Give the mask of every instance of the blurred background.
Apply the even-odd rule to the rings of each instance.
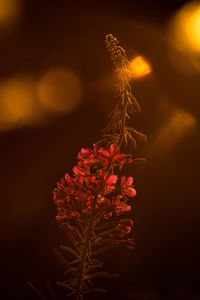
[[[125,249],[114,249],[104,255],[105,266],[109,271],[120,273],[120,279],[109,279],[101,282],[101,287],[107,287],[109,292],[105,299],[200,299],[199,278],[200,248],[199,237],[200,221],[199,188],[198,184],[200,140],[199,128],[200,96],[200,2],[176,0],[171,1],[141,0],[106,1],[0,0],[0,102],[1,210],[1,285],[2,299],[38,299],[27,285],[30,280],[47,297],[46,280],[50,280],[60,300],[66,292],[56,286],[55,281],[63,278],[63,268],[54,256],[52,249],[65,242],[65,238],[55,221],[56,210],[53,204],[52,191],[65,172],[70,173],[80,147],[89,147],[101,138],[101,130],[107,122],[107,115],[114,105],[115,75],[104,42],[104,35],[112,32],[120,41],[120,45],[125,48],[130,62],[133,92],[142,107],[142,112],[131,119],[129,125],[149,136],[147,143],[138,145],[137,150],[126,149],[136,157],[145,157],[148,162],[139,166],[129,166],[124,173],[134,176],[137,196],[134,200],[133,209],[129,216],[133,218],[135,225],[133,235],[136,241],[136,247],[132,252]],[[95,299],[104,299],[96,295]]]

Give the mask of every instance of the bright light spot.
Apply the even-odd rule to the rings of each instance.
[[[34,92],[35,87],[34,83],[31,79],[25,78],[16,77],[5,81],[0,84],[0,108],[1,112],[0,117],[0,129],[8,129],[16,125],[20,125],[29,124],[36,113],[35,98],[35,90]]]
[[[47,108],[51,111],[58,113],[66,113],[71,111],[75,109],[79,103],[81,98],[81,91],[82,93],[81,85],[79,79],[75,73],[67,69],[63,68],[55,68],[46,73],[41,80],[38,87],[38,94],[42,105]]]
[[[17,20],[21,12],[21,0],[0,0],[0,26],[4,26],[12,24]]]
[[[200,52],[200,3],[198,2],[191,2],[193,3],[186,4],[177,14],[174,19],[172,23],[171,30],[171,36],[174,43],[177,48],[182,51],[196,52]]]
[[[173,114],[171,118],[164,128],[161,129],[158,134],[156,138],[156,147],[160,149],[161,148],[166,150],[174,146],[181,138],[195,127],[196,123],[196,121],[194,117],[190,114],[186,112],[182,111],[178,111]]]
[[[141,56],[137,56],[137,57],[131,60],[129,66],[129,73],[131,77],[135,79],[143,77],[147,75],[152,71],[150,66],[148,62]]]

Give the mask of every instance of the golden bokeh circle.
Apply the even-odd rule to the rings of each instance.
[[[80,81],[77,75],[72,71],[66,68],[61,67],[57,67],[50,70],[46,73],[44,75],[41,79],[38,86],[38,93],[39,99],[42,105],[46,108],[55,113],[64,114],[70,112],[76,108],[79,103],[81,99],[82,90]]]

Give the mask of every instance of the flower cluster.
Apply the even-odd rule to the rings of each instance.
[[[120,170],[124,164],[128,164],[133,161],[130,155],[120,153],[119,148],[116,144],[112,144],[108,149],[102,148],[98,148],[95,144],[92,149],[86,149],[82,148],[78,155],[78,161],[77,165],[73,167],[73,171],[74,175],[65,174],[65,178],[61,179],[61,182],[57,182],[57,187],[54,191],[54,201],[57,208],[57,220],[63,223],[74,217],[81,219],[85,218],[91,208],[91,204],[95,202],[95,215],[97,219],[103,217],[108,218],[114,214],[119,215],[124,212],[131,210],[131,206],[127,204],[127,200],[136,195],[136,190],[132,187],[133,179],[134,178],[122,176],[121,179],[116,175],[114,174],[114,170],[117,166]]]

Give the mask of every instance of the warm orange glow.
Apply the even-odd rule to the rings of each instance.
[[[41,104],[45,107],[51,111],[58,113],[66,113],[71,111],[75,109],[79,103],[81,98],[81,85],[79,79],[75,73],[65,68],[55,68],[46,73],[42,78],[39,84],[38,89],[38,93]]]
[[[147,75],[152,71],[150,66],[148,62],[141,56],[137,56],[137,57],[131,60],[129,66],[129,72],[131,77],[135,79],[143,77]]]
[[[193,65],[193,66],[196,70],[196,71],[200,72],[200,56],[196,55],[197,56],[191,56],[191,62]]]
[[[0,124],[0,129],[6,129],[11,127],[17,124],[28,124],[36,114],[35,98],[34,87],[35,89],[34,83],[31,79],[16,77],[1,83],[0,90],[0,107],[1,111]]]
[[[25,125],[36,126],[48,121],[49,112],[60,113],[66,113],[71,111],[76,108],[80,101],[81,95],[81,87],[80,82],[76,75],[72,72],[63,68],[56,68],[46,73],[38,84],[35,79],[28,75],[24,76],[18,76],[5,80],[0,83],[0,130],[6,130]]]
[[[182,137],[195,127],[196,123],[196,121],[194,117],[190,114],[186,112],[182,111],[178,111],[173,114],[171,118],[165,127],[161,129],[156,138],[156,148],[162,148],[168,149],[175,145]]]
[[[21,8],[21,0],[0,0],[0,26],[9,25],[14,22],[16,21],[20,14]]]
[[[200,3],[196,1],[185,5],[177,14],[174,19],[172,23],[172,33],[171,35],[174,43],[177,48],[182,51],[199,52],[200,52]]]

